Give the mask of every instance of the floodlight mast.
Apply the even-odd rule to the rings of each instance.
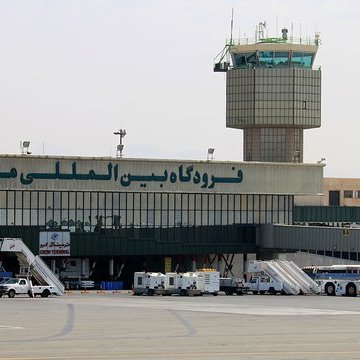
[[[116,156],[121,158],[124,155],[122,154],[124,146],[122,141],[126,134],[126,130],[124,129],[118,129],[120,130],[113,133],[115,135],[119,135],[119,144],[117,145]]]
[[[208,148],[207,156],[207,160],[213,160],[214,153],[215,149],[213,148]]]
[[[29,151],[30,141],[26,140],[28,141],[20,141],[20,144],[21,154],[25,155],[29,155],[32,153]]]

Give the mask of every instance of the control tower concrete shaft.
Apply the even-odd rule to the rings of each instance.
[[[282,29],[282,38],[267,38],[259,36],[252,42],[248,39],[235,43],[232,39],[225,47],[228,61],[221,61],[225,58],[224,53],[220,62],[215,62],[214,72],[226,72],[226,126],[232,128],[243,129],[243,156],[245,161],[278,162],[303,162],[303,129],[321,127],[321,69],[313,69],[314,60],[319,44],[319,38],[317,34],[314,40],[288,39],[287,34],[287,29]]]

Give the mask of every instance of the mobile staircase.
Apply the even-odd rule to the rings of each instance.
[[[265,261],[255,260],[249,264],[248,272],[252,272],[263,273],[271,278],[276,281],[283,281],[283,290],[288,294],[294,295],[319,293],[320,291],[318,284],[314,281],[293,262],[291,261],[283,261],[273,260]]]
[[[300,285],[301,292],[304,294],[314,294],[312,293],[319,294],[320,292],[320,286],[312,279],[300,268],[292,261],[277,261],[278,265],[284,269],[287,273],[291,275],[294,280]]]
[[[20,268],[20,273],[25,274],[30,272],[32,276],[36,279],[39,285],[48,285],[54,287],[54,294],[59,295],[64,295],[64,286],[47,265],[40,257],[39,255],[34,255],[31,251],[20,238],[0,238],[0,252],[12,252],[16,255],[19,262]]]

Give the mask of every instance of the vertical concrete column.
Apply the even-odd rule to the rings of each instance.
[[[196,259],[192,259],[191,264],[191,270],[192,272],[196,271]]]
[[[83,257],[81,260],[81,276],[82,278],[85,277],[86,261],[85,257],[84,259]]]
[[[244,261],[243,265],[244,267],[244,271],[246,274],[248,266],[248,262],[251,261],[256,260],[256,253],[247,253],[249,254],[244,254]],[[245,281],[246,281],[250,280],[245,277],[247,276],[244,276]]]
[[[55,274],[56,270],[56,259],[51,259],[51,269],[54,274]]]
[[[109,263],[109,276],[112,281],[114,277],[114,259],[112,258],[110,258]]]

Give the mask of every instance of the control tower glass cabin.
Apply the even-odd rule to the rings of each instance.
[[[317,33],[314,40],[288,39],[288,29],[282,29],[282,38],[266,38],[262,36],[262,32],[257,30],[255,41],[251,42],[247,39],[236,43],[232,40],[225,46],[227,61],[222,61],[225,57],[225,52],[219,62],[215,62],[214,71],[226,71],[226,126],[232,128],[243,129],[243,155],[244,161],[276,162],[303,162],[303,129],[321,127],[321,69],[313,69],[313,64],[319,44],[319,37]]]

